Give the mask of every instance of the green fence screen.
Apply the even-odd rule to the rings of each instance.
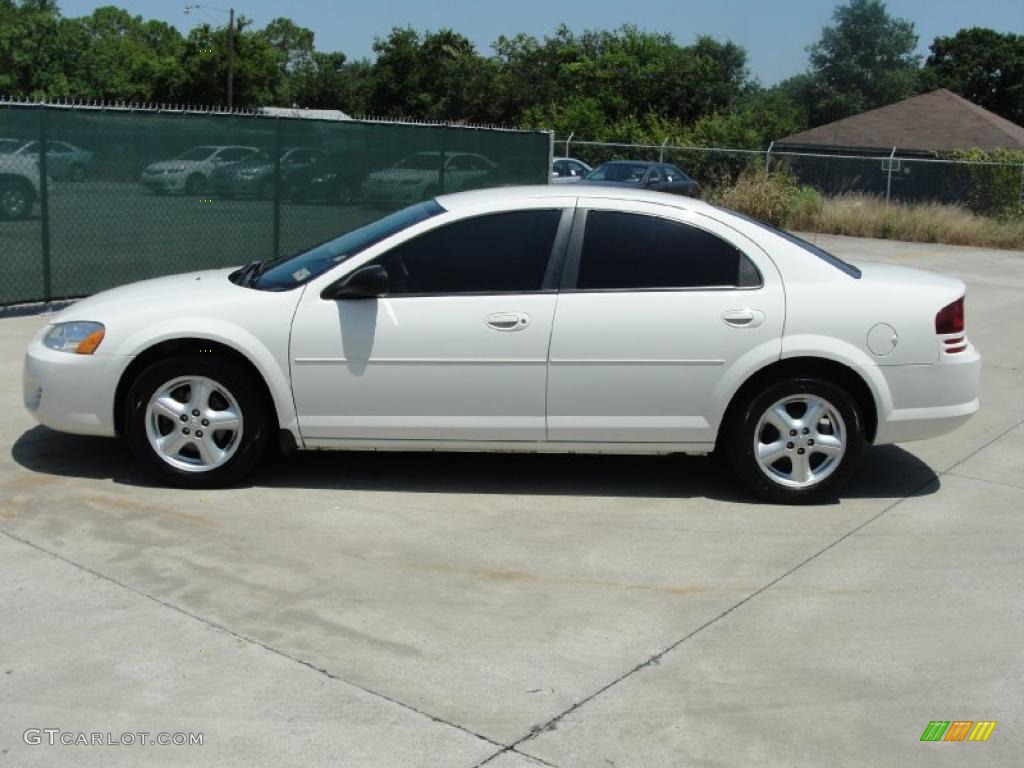
[[[78,297],[134,280],[202,268],[229,266],[300,251],[404,206],[440,194],[485,187],[547,183],[550,137],[542,132],[354,121],[327,121],[267,116],[0,104],[0,305]]]

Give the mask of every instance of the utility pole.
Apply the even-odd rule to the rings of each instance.
[[[233,69],[234,47],[234,10],[232,7],[229,11],[229,21],[227,33],[228,48],[227,65],[228,76],[227,85],[227,107],[230,112],[233,107]]]
[[[227,29],[227,95],[226,104],[229,111],[233,109],[234,100],[233,95],[234,65],[235,12],[233,8],[227,9],[197,4],[185,4],[184,13],[189,16],[192,10],[198,10],[208,16],[207,11],[215,11],[229,14],[229,19]]]

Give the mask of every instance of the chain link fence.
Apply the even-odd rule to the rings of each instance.
[[[659,161],[676,165],[708,189],[733,183],[741,173],[750,168],[789,172],[798,182],[812,187],[829,196],[859,194],[900,202],[934,202],[964,205],[980,213],[1000,213],[1024,206],[1024,151],[1015,162],[955,159],[901,154],[896,151],[883,155],[792,151],[787,149],[754,150],[657,144],[638,144],[586,141],[555,137],[555,150],[557,154],[576,158],[593,165],[616,159]]]
[[[0,306],[83,296],[130,281],[196,269],[228,266],[298,252],[406,205],[444,193],[503,185],[547,183],[551,135],[545,132],[370,121],[338,121],[262,116],[257,114],[76,107],[0,102]]]

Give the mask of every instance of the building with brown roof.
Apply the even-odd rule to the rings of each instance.
[[[889,154],[895,147],[897,155],[938,153],[976,148],[985,150],[1002,149],[1024,149],[1024,127],[1019,126],[945,89],[934,91],[788,136],[775,142],[776,149],[799,150],[850,150]]]
[[[978,189],[996,186],[1024,190],[1024,165],[1018,160],[1000,165],[971,165],[938,161],[943,155],[960,150],[1024,150],[1024,129],[944,88],[775,140],[773,150],[798,179],[829,194],[858,193],[896,199],[967,203]]]

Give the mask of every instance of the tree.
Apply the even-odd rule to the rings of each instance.
[[[62,24],[58,8],[53,0],[25,0],[19,3],[14,0],[0,0],[0,92],[35,98],[47,98],[72,96],[62,59],[66,46],[64,42],[66,31]]]
[[[1002,34],[987,28],[962,29],[951,37],[937,37],[930,47],[931,53],[922,72],[921,86],[924,91],[945,87],[977,104],[1018,124],[1024,124],[1024,36],[1010,33]]]
[[[834,25],[825,27],[820,40],[809,48],[812,81],[810,111],[811,125],[818,125],[898,101],[916,92],[920,58],[914,53],[918,39],[912,22],[890,16],[882,0],[849,0],[848,4],[836,7],[833,15]]]

